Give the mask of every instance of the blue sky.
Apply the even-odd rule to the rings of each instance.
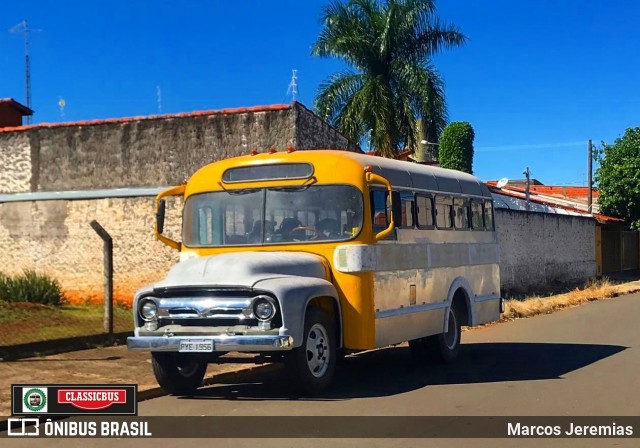
[[[288,102],[287,89],[293,68],[298,70],[299,100],[310,107],[320,81],[343,67],[340,61],[310,57],[310,48],[320,29],[318,17],[325,0],[256,0],[114,1],[106,2],[32,0],[3,4],[0,20],[0,96],[24,101],[24,50],[22,38],[6,31],[26,18],[35,31],[31,40],[34,123],[145,115],[158,113],[157,86],[161,89],[161,111],[167,113]],[[474,173],[484,179],[521,178],[524,167],[529,166],[534,177],[547,184],[586,184],[586,149],[588,140],[613,142],[626,128],[640,125],[640,2],[620,0],[543,0],[531,1],[495,0],[441,0],[437,2],[439,17],[458,26],[470,38],[466,46],[437,55],[434,62],[446,81],[450,120],[470,122],[476,131]],[[61,96],[66,102],[63,117],[57,103]]]

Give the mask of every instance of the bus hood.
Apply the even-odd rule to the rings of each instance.
[[[258,282],[267,279],[292,276],[301,277],[311,277],[327,279],[327,273],[325,266],[326,261],[321,256],[300,252],[236,252],[188,259],[173,266],[165,279],[153,285],[154,288],[167,288],[197,286],[226,287],[253,287]]]

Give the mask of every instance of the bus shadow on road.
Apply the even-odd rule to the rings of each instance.
[[[321,396],[309,398],[297,395],[291,386],[291,381],[284,369],[273,369],[263,372],[258,369],[236,379],[199,390],[197,394],[186,399],[247,400],[316,400],[325,401],[372,397],[389,396],[437,385],[482,383],[558,379],[571,372],[585,367],[625,350],[623,346],[607,345],[555,343],[474,343],[462,345],[459,360],[449,365],[414,361],[407,347],[392,347],[349,356],[338,366],[332,387]]]

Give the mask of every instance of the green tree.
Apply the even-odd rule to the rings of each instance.
[[[627,129],[623,137],[616,139],[614,144],[610,145],[603,142],[603,147],[595,154],[600,166],[596,171],[595,178],[599,191],[598,200],[601,210],[605,214],[625,219],[634,229],[640,230],[640,127]]]
[[[393,157],[398,149],[404,147],[417,147],[417,120],[424,120],[427,140],[435,141],[446,124],[447,118],[443,80],[430,60],[431,56],[445,48],[461,46],[467,38],[453,25],[442,23],[435,15],[435,0],[349,0],[345,3],[336,0],[326,6],[321,15],[322,31],[311,52],[315,56],[340,58],[352,68],[335,74],[321,84],[314,106],[316,113],[353,140],[360,141],[371,132],[372,145],[380,156]]]
[[[445,127],[440,138],[440,142],[438,156],[438,162],[441,167],[472,173],[472,169],[474,150],[473,145],[475,134],[471,125],[467,122],[454,122]]]

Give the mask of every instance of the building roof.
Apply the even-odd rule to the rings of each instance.
[[[29,116],[33,114],[33,110],[22,104],[12,98],[0,98],[0,105],[8,105],[16,109],[24,116]]]
[[[70,127],[131,122],[162,119],[180,118],[219,115],[237,114],[261,112],[288,110],[292,108],[292,104],[276,104],[274,105],[234,108],[215,110],[198,111],[185,113],[153,115],[105,119],[89,120],[72,122],[54,123],[42,123],[40,124],[1,128],[0,133],[5,132],[16,132],[42,128]],[[29,109],[10,99],[6,99],[15,103],[29,111]]]
[[[625,220],[593,212],[589,212],[586,203],[578,202],[567,200],[553,196],[544,195],[534,191],[532,186],[530,189],[530,195],[529,200],[532,205],[532,211],[538,212],[566,214],[578,216],[593,216],[599,223],[613,223],[622,224]],[[500,188],[496,187],[496,181],[489,181],[487,184],[492,192],[496,200],[496,207],[522,210],[526,210],[526,192],[523,187],[507,186]],[[559,189],[560,186],[553,186]]]

